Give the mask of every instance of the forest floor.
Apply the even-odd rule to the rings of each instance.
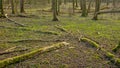
[[[80,14],[75,14],[74,16],[64,15],[60,15],[59,18],[60,21],[56,22],[51,21],[52,19],[52,15],[50,14],[47,15],[35,14],[39,16],[34,16],[30,18],[20,17],[10,17],[11,19],[28,26],[24,27],[19,27],[12,23],[11,23],[5,19],[0,19],[0,50],[1,52],[13,47],[17,47],[16,50],[19,49],[28,48],[28,50],[26,51],[9,53],[9,54],[0,55],[0,60],[1,60],[15,56],[21,55],[22,54],[27,53],[33,50],[44,47],[49,46],[56,43],[61,42],[66,42],[70,43],[70,46],[68,47],[64,47],[60,49],[45,53],[36,55],[32,58],[29,59],[22,62],[21,62],[7,66],[5,67],[8,68],[119,68],[108,60],[102,53],[101,51],[98,51],[92,47],[91,47],[85,43],[81,42],[78,38],[85,37],[89,38],[95,41],[99,44],[101,45],[101,47],[106,49],[107,51],[112,52],[112,49],[117,45],[120,40],[120,19],[114,19],[113,15],[103,15],[99,17],[101,19],[97,21],[91,20],[92,17],[91,16],[87,17],[80,17]],[[68,32],[69,33],[60,30],[56,28],[56,25],[65,28]],[[118,58],[120,58],[120,51],[115,54]],[[43,40],[45,41],[40,41]]]

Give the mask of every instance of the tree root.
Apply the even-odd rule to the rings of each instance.
[[[28,53],[18,56],[17,56],[10,58],[5,59],[0,61],[0,68],[2,68],[11,64],[12,64],[23,61],[30,58],[39,53],[41,54],[44,53],[58,49],[63,48],[61,47],[69,45],[69,43],[63,42],[55,44],[54,44],[51,46],[46,47],[37,49],[37,50],[32,51]]]
[[[109,60],[113,63],[118,66],[120,66],[120,58],[118,58],[113,54],[110,52],[109,52],[103,48],[101,47],[100,46],[100,45],[93,41],[87,38],[81,38],[81,41],[89,43],[89,44],[98,49],[102,51],[102,53],[103,51],[105,55],[108,59],[109,57]]]

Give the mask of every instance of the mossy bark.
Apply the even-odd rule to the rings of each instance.
[[[34,56],[38,53],[42,54],[43,53],[55,50],[61,48],[61,47],[69,45],[69,43],[63,42],[55,44],[54,45],[42,48],[40,48],[36,50],[30,52],[19,56],[14,56],[16,57],[9,58],[2,60],[0,60],[0,68],[2,68],[11,64],[12,64],[23,61]]]
[[[100,46],[100,45],[93,41],[87,38],[83,38],[80,40],[88,43],[94,47],[98,49],[99,48],[103,53],[104,51],[105,56],[108,58],[109,58],[110,61],[119,67],[120,67],[120,58],[118,58],[113,54],[110,52],[109,52],[103,48],[101,47]]]

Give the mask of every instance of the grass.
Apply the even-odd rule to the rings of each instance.
[[[79,16],[81,15],[80,14],[76,14],[73,16],[69,17],[69,15],[62,15],[58,16],[60,21],[56,22],[51,21],[52,19],[52,14],[48,14],[48,12],[46,15],[35,14],[38,15],[40,17],[38,18],[29,18],[11,17],[11,18],[23,24],[28,25],[28,27],[18,27],[13,24],[12,24],[5,20],[1,20],[0,24],[1,26],[14,27],[18,29],[14,29],[0,28],[0,40],[5,40],[3,41],[11,40],[15,40],[34,39],[52,40],[59,39],[66,39],[64,40],[69,39],[69,41],[72,45],[71,46],[75,48],[71,49],[65,49],[52,52],[48,54],[44,54],[34,58],[35,59],[30,59],[20,63],[12,65],[9,66],[12,67],[12,68],[16,66],[22,67],[32,66],[33,68],[38,66],[39,67],[45,68],[47,66],[54,68],[53,67],[65,68],[66,67],[73,67],[70,65],[73,65],[75,67],[79,66],[84,67],[85,64],[87,68],[88,67],[92,67],[91,68],[95,66],[97,68],[100,66],[103,66],[103,68],[109,66],[108,68],[111,66],[115,66],[110,64],[104,63],[107,62],[107,61],[100,58],[96,51],[90,48],[84,46],[84,44],[78,43],[77,44],[75,39],[70,37],[64,32],[62,32],[58,29],[53,26],[58,25],[59,25],[66,29],[67,30],[72,32],[74,36],[75,35],[78,36],[82,35],[91,39],[94,39],[102,47],[109,51],[111,51],[116,44],[117,46],[118,41],[120,41],[120,21],[119,19],[115,19],[109,18],[111,17],[107,15],[99,16],[99,20],[100,19],[102,20],[95,21],[91,20],[92,16],[84,18]],[[44,47],[48,45],[56,43],[57,42],[27,42],[21,43],[23,42],[17,43],[6,43],[0,42],[0,50],[5,50],[11,47],[16,46],[22,46],[31,47],[31,50],[36,49],[39,47]],[[44,34],[40,32],[32,32],[34,31],[48,31],[59,34],[60,32],[60,35]],[[6,58],[5,56],[0,56],[0,60],[3,59],[9,58],[14,56],[16,56],[14,53],[13,56],[11,56],[9,53]],[[31,11],[34,11],[34,15],[35,13],[35,9]],[[18,55],[22,55],[20,54],[22,53],[17,53]],[[112,56],[112,55],[108,53],[108,55]],[[94,47],[99,47],[98,45]],[[24,53],[26,53],[27,52],[23,52],[22,54]],[[102,19],[102,17],[104,18],[106,19]],[[24,65],[23,66],[19,66],[20,65]],[[117,16],[115,17],[120,17],[118,16]],[[120,56],[118,55],[117,55],[115,56]],[[118,61],[117,61],[115,62],[120,62]],[[34,64],[31,63],[35,62],[34,63]],[[77,32],[79,31],[80,33]],[[97,63],[94,62],[99,62]],[[39,64],[40,63],[42,64]]]

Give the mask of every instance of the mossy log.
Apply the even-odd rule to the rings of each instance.
[[[61,31],[66,32],[68,31],[64,28],[57,25],[55,27]]]
[[[113,54],[110,52],[109,52],[103,48],[101,47],[100,46],[100,45],[93,41],[87,38],[81,38],[81,41],[89,43],[89,44],[98,49],[99,48],[103,53],[104,51],[105,56],[108,58],[109,58],[110,61],[118,66],[120,66],[120,58],[118,58]]]
[[[99,48],[100,47],[99,44],[98,44],[95,42],[87,38],[81,38],[81,41],[86,42],[93,46],[94,47]]]
[[[120,50],[120,41],[119,43],[115,48],[114,47],[112,51],[114,52],[118,52],[116,51]]]
[[[61,47],[69,45],[69,43],[63,42],[55,44],[54,44],[51,46],[46,47],[37,49],[37,50],[32,51],[28,53],[18,56],[17,56],[10,58],[5,59],[0,61],[0,68],[2,68],[11,64],[12,64],[23,61],[34,56],[39,53],[41,54],[47,52],[55,50],[61,48]]]

